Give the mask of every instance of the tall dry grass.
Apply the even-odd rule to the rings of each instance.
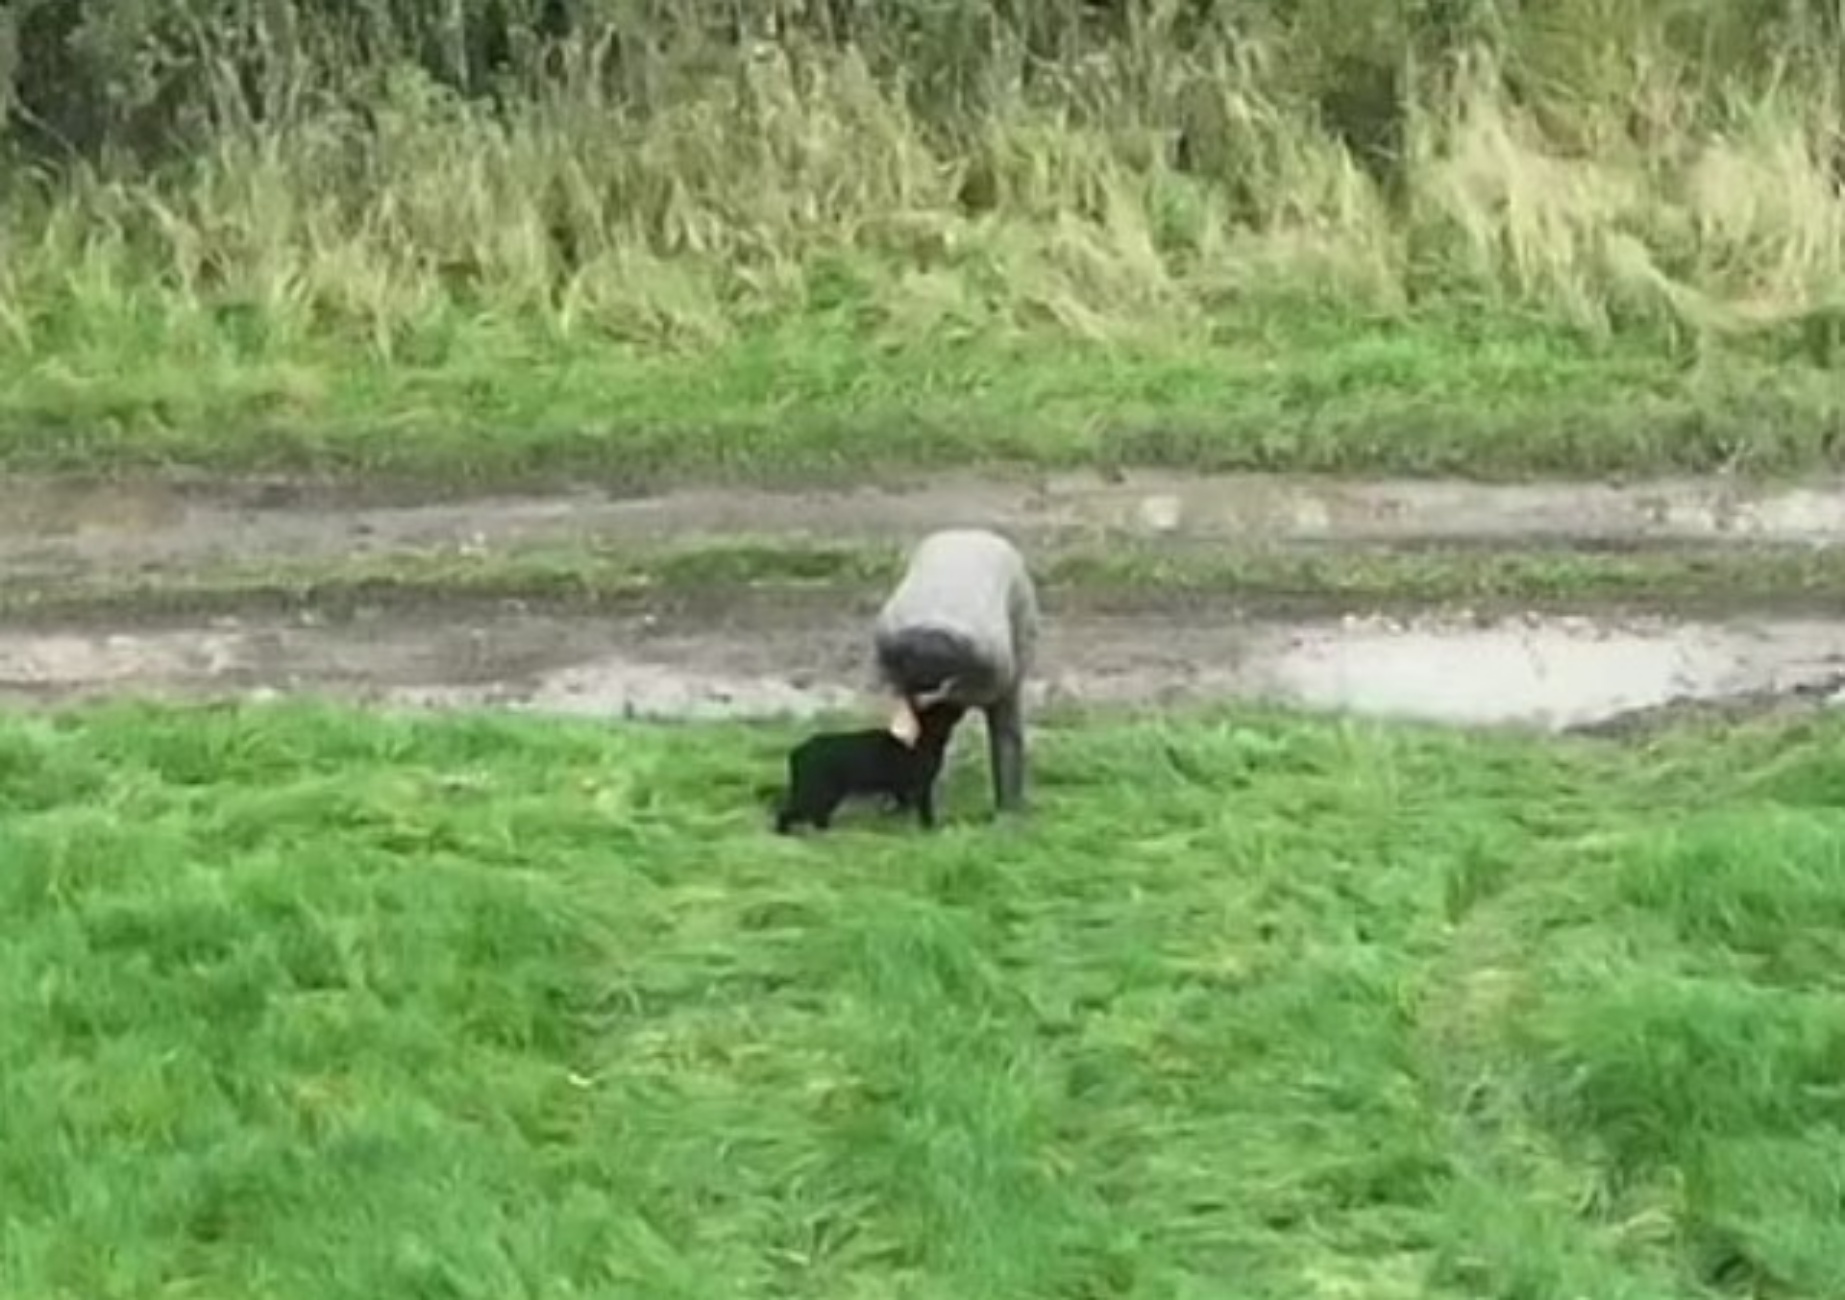
[[[1840,100],[1830,39],[1809,31],[1781,54],[1733,67],[1677,49],[1660,6],[1569,0],[1576,26],[1497,15],[1431,56],[1413,39],[1349,73],[1355,84],[1382,66],[1401,93],[1332,121],[1344,73],[1337,44],[1309,51],[1320,93],[1303,94],[1303,34],[1254,22],[1176,41],[1177,9],[1137,19],[1106,40],[1047,59],[995,21],[962,35],[983,43],[962,84],[923,87],[862,47],[792,31],[721,47],[656,49],[647,77],[609,78],[593,32],[567,40],[495,103],[463,97],[405,61],[354,70],[303,58],[273,60],[261,96],[201,37],[201,77],[215,88],[205,145],[165,165],[94,162],[12,173],[0,222],[0,338],[40,355],[114,329],[155,330],[171,342],[236,332],[249,346],[285,350],[337,333],[391,357],[457,318],[525,335],[613,337],[653,348],[700,348],[788,314],[833,311],[852,328],[899,340],[1053,329],[1078,338],[1151,339],[1206,330],[1222,314],[1298,307],[1384,314],[1440,301],[1564,320],[1592,333],[1662,325],[1702,342],[1831,313],[1840,296],[1845,220],[1835,168]],[[1357,41],[1397,39],[1323,7],[1319,30]]]

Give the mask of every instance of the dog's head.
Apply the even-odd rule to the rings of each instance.
[[[967,706],[950,698],[919,708],[916,713],[919,725],[919,742],[940,744],[945,741],[962,719],[967,711]]]

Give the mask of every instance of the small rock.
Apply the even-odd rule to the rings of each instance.
[[[1291,508],[1293,530],[1300,534],[1327,535],[1332,529],[1332,514],[1326,502],[1315,496],[1306,496],[1295,501]]]
[[[1161,494],[1146,497],[1141,500],[1137,512],[1139,525],[1150,532],[1167,533],[1176,531],[1182,523],[1183,507],[1181,499],[1174,494]]]

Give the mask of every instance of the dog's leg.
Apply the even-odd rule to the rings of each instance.
[[[835,797],[828,800],[810,814],[809,819],[817,830],[824,831],[830,828],[833,816],[842,799]]]
[[[915,791],[913,802],[920,825],[926,830],[933,830],[937,824],[934,797],[934,781],[927,781]]]

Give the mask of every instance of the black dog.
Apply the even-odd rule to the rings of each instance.
[[[789,787],[777,816],[776,831],[785,835],[802,822],[826,830],[838,805],[848,797],[881,794],[891,795],[898,810],[914,808],[923,828],[934,828],[934,785],[943,764],[948,741],[966,709],[955,702],[940,702],[916,713],[920,731],[912,748],[886,729],[818,734],[804,741],[789,753]]]

